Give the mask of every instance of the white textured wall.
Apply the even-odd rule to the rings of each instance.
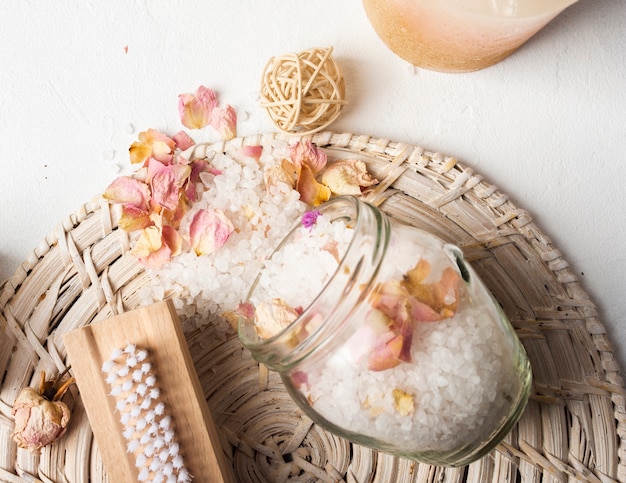
[[[241,135],[272,130],[272,125],[255,101],[261,72],[269,56],[331,44],[347,78],[350,105],[332,128],[413,143],[457,157],[509,195],[518,206],[527,209],[568,260],[599,309],[623,362],[626,358],[626,224],[622,220],[626,206],[623,174],[626,154],[626,2],[618,0],[583,0],[571,7],[511,58],[492,68],[477,73],[454,75],[412,70],[383,46],[369,25],[358,0],[304,2],[300,0],[222,2],[206,0],[167,1],[91,0],[54,2],[6,0],[0,14],[0,280],[6,280],[63,218],[94,197],[118,174],[119,167],[128,168],[127,149],[139,131],[152,127],[174,133],[181,127],[176,113],[176,96],[204,84],[218,91],[221,101],[249,113],[249,119],[238,124]]]

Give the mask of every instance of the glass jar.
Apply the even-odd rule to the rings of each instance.
[[[352,196],[341,196],[328,201],[317,210],[306,214],[267,260],[240,309],[239,336],[256,360],[279,372],[291,397],[315,423],[342,437],[383,452],[441,466],[460,466],[482,457],[502,440],[521,416],[530,391],[531,369],[526,354],[510,323],[474,271],[464,260],[460,249],[428,233],[389,218],[377,208]]]
[[[461,72],[477,70],[493,65],[511,54],[564,9],[577,0],[363,0],[365,11],[372,26],[384,43],[395,53],[417,67],[444,72]]]

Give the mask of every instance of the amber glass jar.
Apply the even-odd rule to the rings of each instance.
[[[524,350],[507,319],[458,248],[426,232],[392,220],[375,207],[354,197],[337,197],[303,218],[303,223],[292,230],[268,260],[251,289],[239,323],[240,339],[256,359],[279,373],[293,400],[317,423],[336,434],[373,449],[427,463],[446,466],[464,465],[482,456],[499,443],[518,420],[527,402],[531,381],[531,369]]]

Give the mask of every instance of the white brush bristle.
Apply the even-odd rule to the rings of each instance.
[[[165,403],[160,400],[161,391],[157,384],[156,375],[152,373],[152,365],[149,360],[148,350],[137,348],[136,344],[129,344],[123,349],[116,349],[112,352],[110,360],[103,362],[102,371],[106,375],[105,379],[111,388],[110,393],[115,399],[115,406],[123,426],[123,435],[127,442],[127,451],[135,456],[135,465],[139,471],[138,476],[139,481],[190,483],[192,478],[185,466],[176,437],[172,416],[167,413]]]

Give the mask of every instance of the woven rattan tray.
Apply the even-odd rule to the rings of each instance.
[[[525,211],[515,206],[506,196],[472,170],[455,159],[411,145],[361,135],[322,133],[308,137],[331,157],[360,157],[381,180],[384,211],[459,245],[504,308],[526,348],[534,370],[532,397],[520,422],[501,445],[489,455],[465,468],[445,469],[394,458],[355,445],[327,433],[302,416],[281,385],[279,377],[261,368],[244,352],[234,332],[225,343],[211,336],[211,326],[186,333],[194,362],[238,481],[446,482],[503,482],[626,481],[624,446],[625,392],[618,365],[598,313],[562,256]],[[35,456],[16,447],[10,437],[13,426],[10,407],[21,388],[30,384],[41,370],[52,372],[65,370],[65,353],[61,336],[69,330],[138,306],[138,291],[149,281],[141,266],[129,253],[129,237],[116,227],[116,219],[106,203],[95,200],[62,221],[3,286],[0,295],[0,449],[0,481],[105,482],[107,478],[77,391],[65,397],[74,411],[67,435]],[[286,134],[264,134],[213,145],[213,149],[227,152],[244,144],[255,145],[273,139],[290,140]]]

